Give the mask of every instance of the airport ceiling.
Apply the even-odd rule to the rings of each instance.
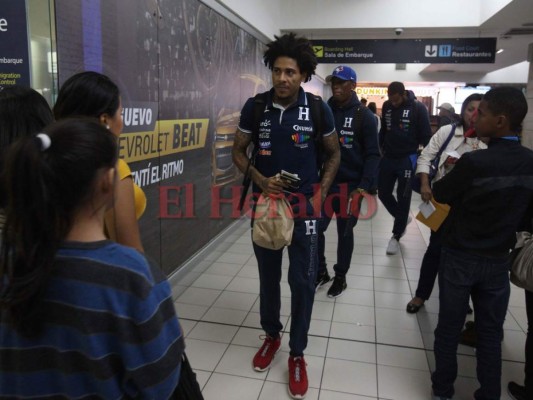
[[[308,37],[319,39],[392,39],[396,38],[409,39],[456,38],[466,38],[493,37],[497,38],[497,49],[504,49],[502,53],[496,55],[495,63],[487,64],[429,64],[420,74],[436,76],[440,73],[455,73],[453,72],[484,74],[517,64],[528,59],[528,45],[533,42],[533,0],[514,0],[478,27],[454,27],[446,28],[406,27],[399,24],[397,28],[403,28],[403,32],[400,36],[396,35],[395,30],[390,28],[338,29],[333,28],[327,29],[299,29],[294,31]]]

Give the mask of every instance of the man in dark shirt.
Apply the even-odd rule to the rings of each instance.
[[[436,399],[451,399],[454,394],[454,384],[457,374],[457,363],[456,354],[460,332],[465,320],[470,295],[474,305],[476,330],[478,335],[477,352],[477,377],[481,386],[475,393],[475,400],[501,399],[501,337],[510,294],[509,275],[510,260],[509,253],[516,241],[516,231],[528,228],[533,212],[533,151],[521,146],[517,136],[521,130],[521,124],[527,112],[527,102],[521,90],[508,87],[500,87],[487,92],[480,103],[474,124],[478,137],[490,139],[487,150],[471,152],[463,155],[450,173],[433,185],[434,200],[451,205],[450,213],[444,225],[442,258],[439,273],[439,316],[434,345],[436,368],[432,375],[433,391]]]
[[[402,82],[392,82],[388,87],[388,94],[389,100],[384,103],[382,109],[382,124],[380,132],[380,144],[383,155],[379,168],[378,187],[378,194],[379,198],[387,210],[394,218],[393,232],[386,251],[388,255],[396,254],[399,250],[399,240],[403,235],[407,226],[412,192],[410,185],[411,176],[413,172],[413,165],[411,157],[415,157],[420,145],[424,146],[429,142],[431,135],[431,130],[428,112],[425,106],[416,100],[413,92],[406,90]],[[396,182],[398,182],[395,199],[393,192]]]
[[[320,100],[321,111],[324,117],[318,132],[318,121],[313,121],[308,97],[301,86],[303,82],[309,81],[315,72],[317,61],[310,42],[306,39],[291,33],[280,37],[268,44],[264,57],[265,64],[272,72],[273,87],[266,95],[267,100],[259,125],[257,151],[254,165],[249,165],[249,160],[246,152],[254,133],[254,98],[248,99],[243,108],[233,147],[233,161],[243,173],[249,173],[254,183],[254,193],[278,196],[290,189],[290,185],[281,179],[279,173],[283,170],[299,176],[300,184],[293,194],[288,196],[295,213],[294,228],[291,244],[288,248],[289,261],[288,280],[291,290],[291,312],[289,372],[289,392],[293,398],[304,398],[308,389],[306,366],[303,353],[307,345],[307,334],[310,326],[318,264],[317,249],[319,215],[321,207],[338,168],[340,158],[338,140],[331,111],[325,102]],[[261,325],[266,333],[265,341],[251,362],[255,371],[262,372],[268,369],[281,344],[280,332],[283,328],[280,318],[281,297],[280,286],[283,249],[273,250],[262,247],[254,243],[253,245],[258,265],[260,281],[260,311]],[[320,140],[325,158],[320,176],[315,137]],[[297,200],[304,198],[303,204]]]
[[[341,153],[341,162],[325,205],[323,221],[319,235],[319,268],[317,282],[317,288],[326,283],[330,280],[326,265],[324,232],[327,228],[334,213],[336,217],[337,235],[337,262],[333,268],[335,272],[334,282],[329,289],[327,295],[332,298],[340,296],[346,288],[346,275],[349,269],[354,245],[354,237],[353,228],[357,221],[359,209],[356,205],[361,197],[369,190],[376,172],[380,156],[377,137],[376,119],[373,113],[360,102],[354,90],[356,86],[356,73],[352,68],[345,66],[338,66],[325,80],[331,84],[332,96],[327,102],[333,112]],[[350,203],[350,213],[346,210]]]

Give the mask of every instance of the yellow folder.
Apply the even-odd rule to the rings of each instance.
[[[448,215],[450,208],[450,206],[446,204],[437,203],[433,198],[429,201],[435,206],[435,210],[427,219],[420,211],[415,218],[420,221],[427,226],[433,231],[437,231]]]

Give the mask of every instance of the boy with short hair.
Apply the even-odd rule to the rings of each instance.
[[[515,232],[529,225],[533,214],[533,151],[521,146],[518,135],[528,107],[524,94],[520,90],[509,87],[499,87],[487,92],[480,103],[474,125],[478,136],[490,139],[487,150],[471,152],[463,155],[449,174],[434,184],[433,194],[436,201],[449,204],[452,208],[444,226],[443,245],[439,274],[440,306],[434,345],[436,368],[432,376],[434,399],[440,400],[451,399],[454,394],[454,384],[457,374],[457,361],[456,354],[460,332],[465,320],[470,295],[474,304],[476,329],[478,333],[477,358],[477,377],[481,387],[473,394],[476,400],[500,400],[501,388],[501,337],[510,294],[509,274],[510,262],[509,252],[514,246],[516,239]]]

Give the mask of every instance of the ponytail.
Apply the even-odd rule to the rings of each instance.
[[[42,134],[20,140],[11,147],[6,156],[3,184],[6,195],[5,215],[6,219],[0,247],[0,307],[8,311],[9,321],[24,335],[38,334],[40,323],[39,319],[42,293],[53,270],[56,253],[72,227],[76,210],[91,200],[96,175],[101,168],[114,168],[117,157],[117,147],[115,137],[97,122],[86,120],[66,120],[52,125]]]

